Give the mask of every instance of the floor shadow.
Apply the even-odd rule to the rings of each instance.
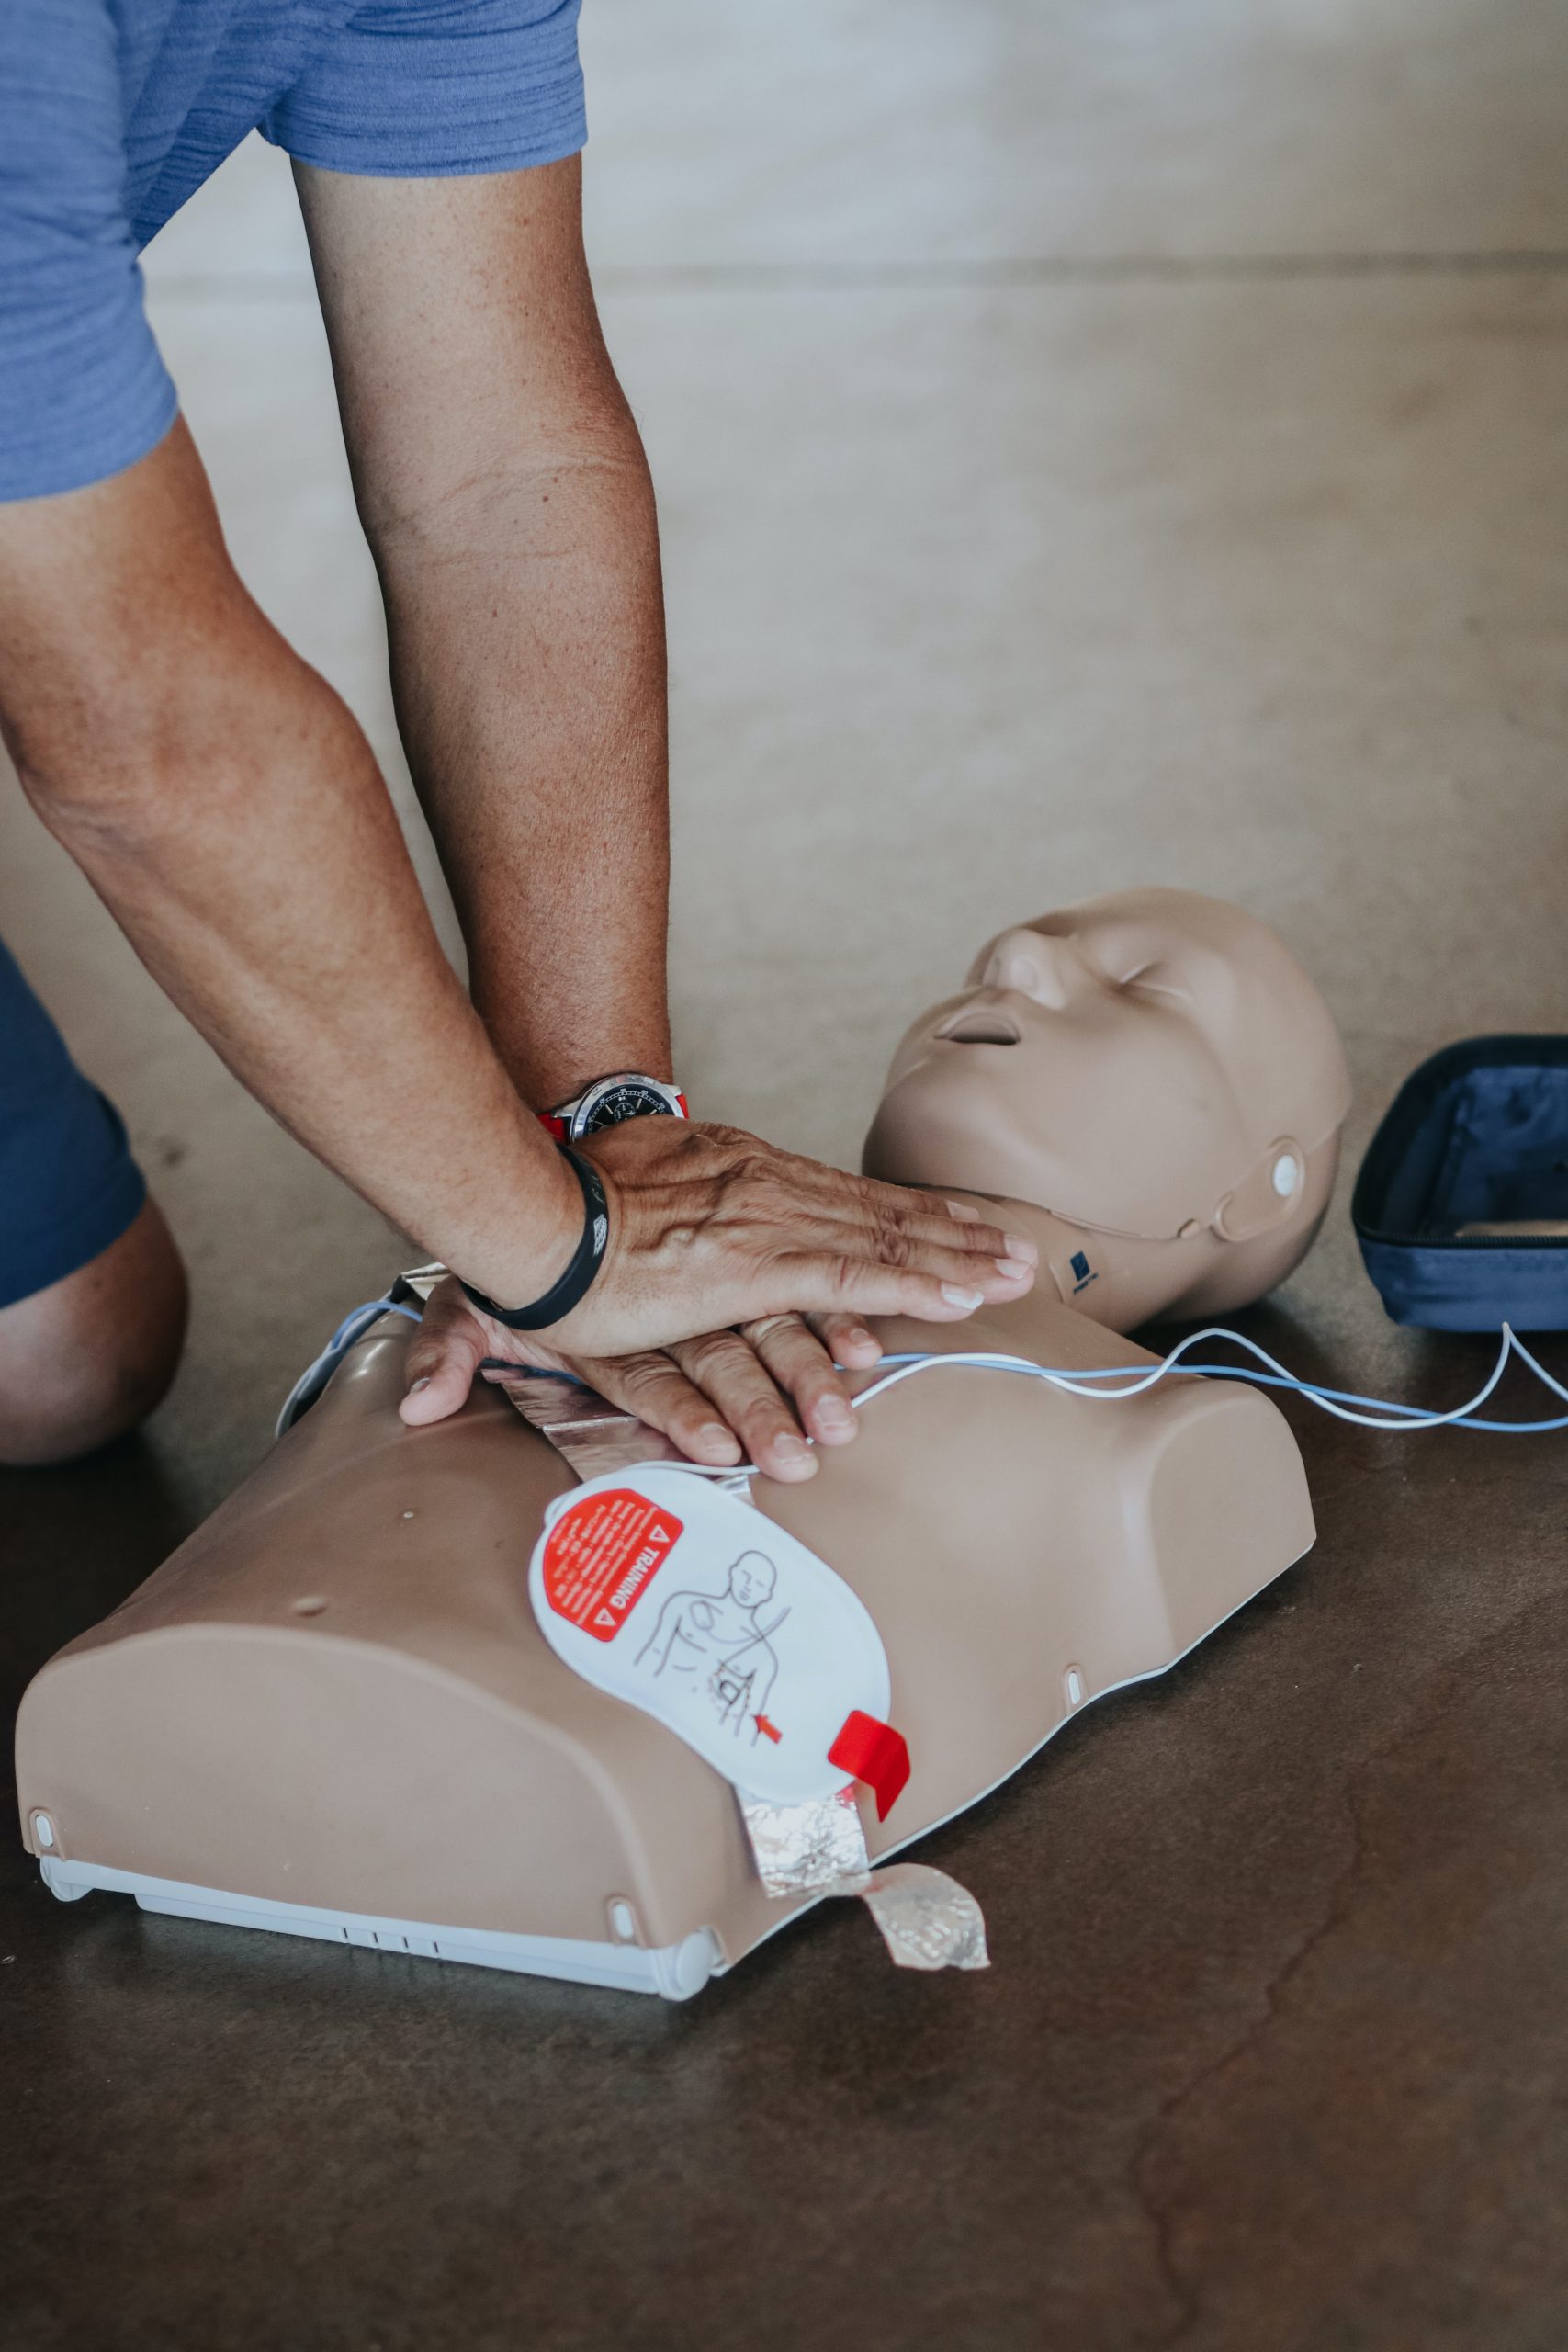
[[[8,1765],[15,1715],[22,1692],[39,1667],[63,1645],[112,1611],[164,1561],[189,1532],[194,1519],[155,1449],[142,1437],[133,1435],[79,1463],[43,1470],[0,1469],[0,1730],[5,1767]]]

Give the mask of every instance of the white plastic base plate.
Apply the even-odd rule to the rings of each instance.
[[[143,1910],[319,1939],[400,1954],[489,1967],[686,2000],[726,1967],[716,1938],[706,1928],[694,1931],[674,1946],[652,1949],[628,1944],[515,1935],[468,1928],[456,1928],[316,1908],[155,1878],[87,1862],[41,1857],[42,1878],[58,1898],[72,1902],[93,1891],[130,1894]]]
[[[58,1898],[71,1902],[95,1890],[130,1894],[146,1910],[389,1951],[658,1995],[671,2000],[686,2000],[728,1967],[714,1931],[701,1928],[673,1946],[648,1950],[637,1945],[513,1935],[320,1909],[165,1880],[54,1856],[41,1856],[41,1875]],[[1019,1762],[939,1820],[931,1821],[877,1857],[879,1865],[977,1804],[1022,1768],[1085,1704],[1164,1675],[1182,1660],[1179,1657],[1093,1691],[1086,1691],[1079,1669],[1068,1667],[1063,1677],[1068,1710]],[[803,1912],[801,1906],[784,1912],[757,1941],[766,1940]],[[1218,1627],[1210,1627],[1181,1656],[1190,1655]],[[1284,1571],[1277,1568],[1259,1580],[1259,1592]],[[1254,1592],[1226,1615],[1238,1614]]]

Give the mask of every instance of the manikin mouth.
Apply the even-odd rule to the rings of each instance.
[[[943,1041],[954,1043],[1012,1046],[1020,1042],[1020,1030],[1015,1021],[999,1008],[992,1006],[971,1011],[960,1015],[943,1026],[939,1035]]]

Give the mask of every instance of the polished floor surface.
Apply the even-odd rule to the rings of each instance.
[[[718,0],[589,0],[592,239],[609,335],[651,450],[667,537],[679,869],[673,958],[682,1074],[702,1105],[832,1158],[852,1158],[893,1036],[999,923],[1110,886],[1156,879],[1218,890],[1275,922],[1320,978],[1344,1027],[1357,1085],[1348,1167],[1403,1073],[1461,1034],[1568,1026],[1568,19],[1554,0],[854,0],[748,11]],[[116,1898],[55,1906],[6,1826],[0,1853],[0,2339],[31,2352],[1551,2352],[1568,2339],[1568,1440],[1381,1439],[1297,1416],[1321,1528],[1314,1555],[1164,1682],[1106,1702],[929,1850],[984,1902],[996,1963],[987,1976],[915,1981],[890,1973],[863,1917],[819,1914],[686,2008],[144,1917]],[[0,1668],[7,1705],[50,1652],[128,1592],[262,1455],[276,1398],[343,1309],[379,1285],[400,1245],[252,1105],[145,978],[86,888],[9,791],[0,800],[0,927],[130,1122],[195,1272],[190,1360],[148,1436],[68,1473],[0,1476]],[[405,806],[372,574],[357,537],[288,173],[253,144],[152,249],[152,306],[248,581],[363,716]],[[1451,1401],[1475,1384],[1484,1349],[1394,1331],[1360,1273],[1341,1198],[1312,1261],[1255,1321],[1298,1363],[1394,1394]]]

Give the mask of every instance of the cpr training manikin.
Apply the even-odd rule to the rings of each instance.
[[[895,1958],[913,1966],[985,1963],[978,1910],[950,1879],[888,1858],[982,1797],[1096,1696],[1167,1668],[1311,1547],[1314,1525],[1298,1447],[1277,1407],[1251,1385],[1175,1375],[1132,1397],[1064,1390],[975,1357],[1090,1376],[1156,1364],[1122,1334],[1149,1320],[1235,1310],[1280,1282],[1308,1250],[1330,1196],[1350,1089],[1335,1026],[1313,982],[1260,921],[1201,895],[1149,888],[1102,898],[1005,932],[979,954],[965,989],[918,1020],[899,1046],[864,1148],[867,1171],[992,1207],[1040,1243],[1042,1273],[1031,1295],[950,1327],[877,1321],[887,1365],[860,1376],[860,1433],[803,1486],[704,1474],[664,1458],[659,1440],[555,1383],[532,1425],[492,1386],[449,1421],[411,1430],[397,1416],[411,1321],[391,1309],[344,1351],[329,1384],[248,1481],[110,1618],[67,1646],[33,1681],[18,1718],[17,1781],[26,1839],[57,1895],[121,1890],[152,1909],[686,1997],[824,1894],[863,1897]]]

